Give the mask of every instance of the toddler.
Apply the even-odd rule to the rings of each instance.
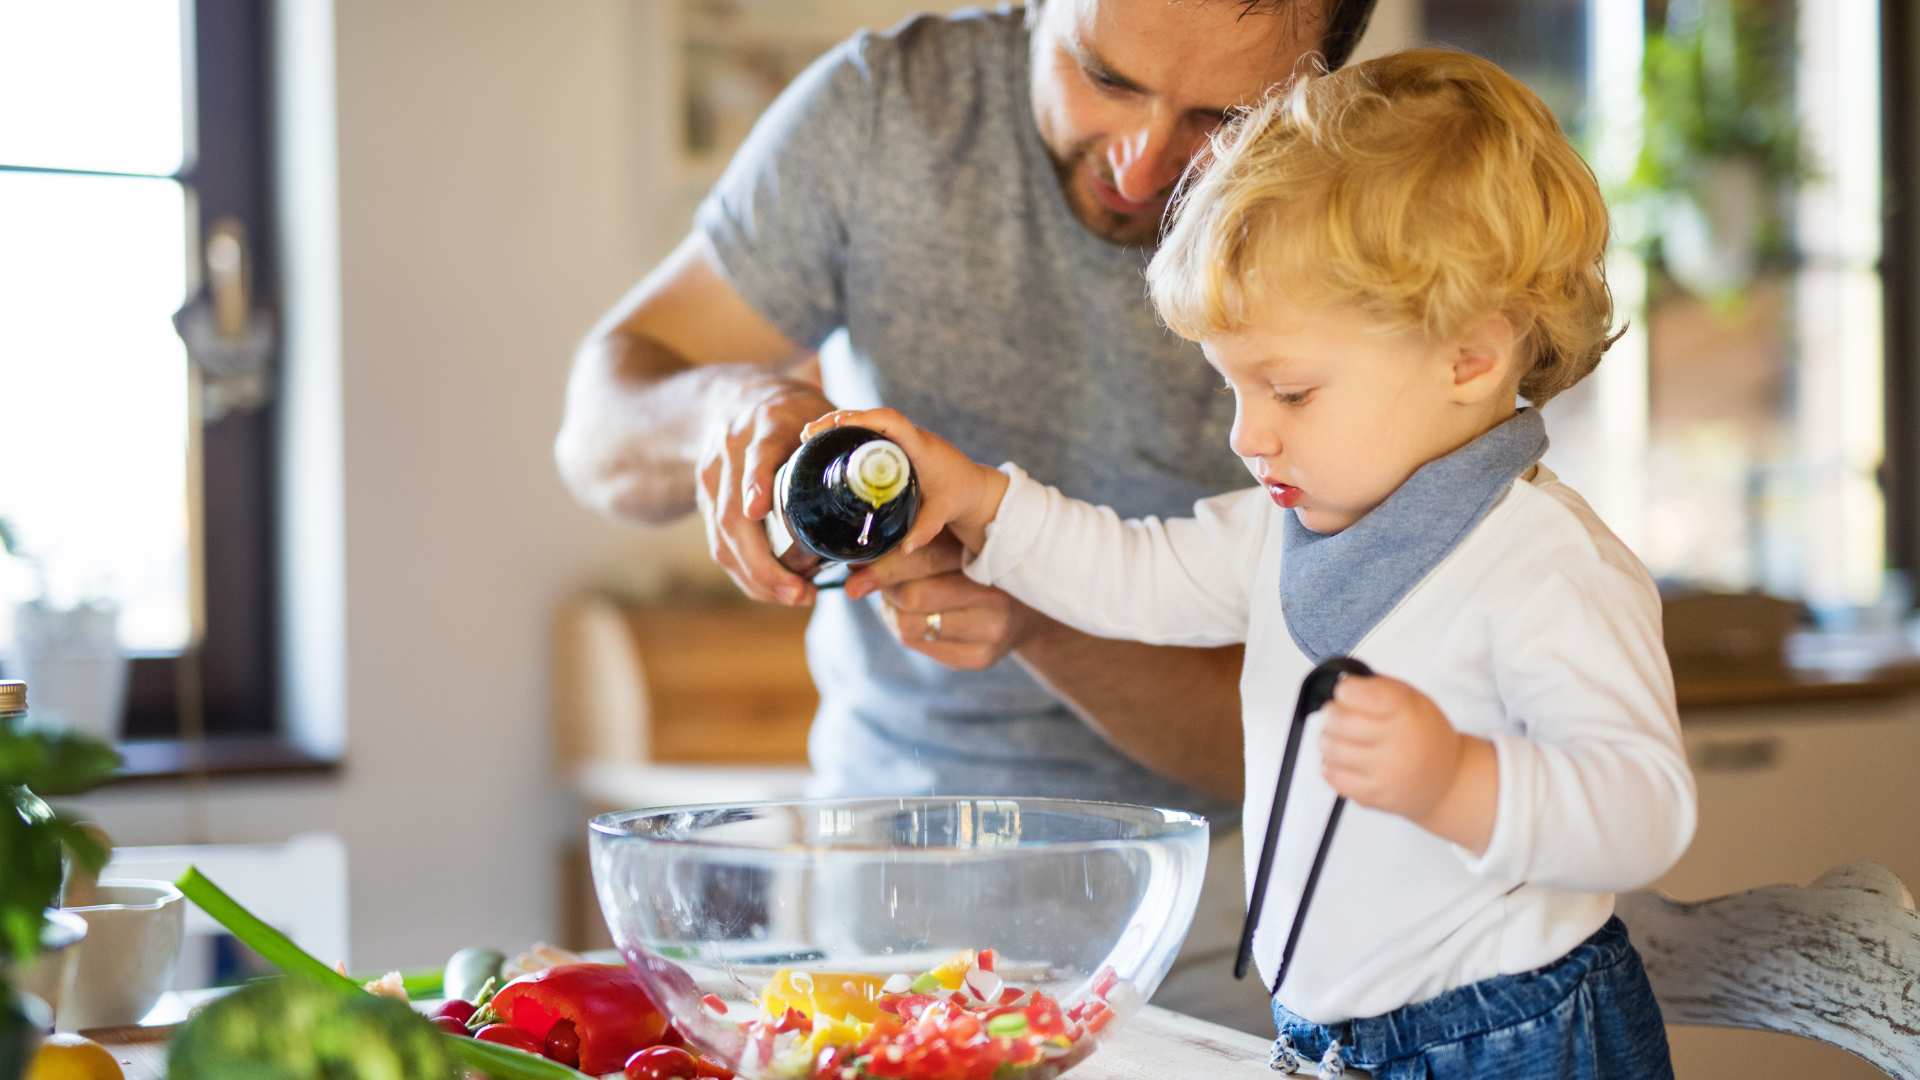
[[[1539,407],[1587,375],[1616,336],[1603,268],[1607,213],[1593,177],[1538,97],[1490,62],[1448,50],[1413,50],[1297,81],[1226,128],[1190,174],[1147,275],[1151,300],[1168,327],[1200,344],[1238,406],[1229,442],[1258,485],[1197,503],[1192,518],[1126,520],[1031,480],[1013,463],[994,471],[888,410],[832,414],[815,423],[871,426],[902,444],[918,471],[924,500],[908,551],[949,528],[970,550],[967,574],[1092,635],[1201,647],[1242,641],[1246,835],[1263,836],[1298,686],[1321,659],[1351,654],[1379,675],[1345,678],[1306,729],[1253,952],[1270,986],[1333,799],[1350,799],[1283,984],[1274,987],[1278,1068],[1365,1068],[1377,1077],[1670,1077],[1665,1031],[1641,964],[1613,910],[1615,892],[1647,885],[1677,861],[1695,828],[1695,793],[1680,742],[1657,593],[1645,569],[1575,492],[1538,462],[1548,445]]]

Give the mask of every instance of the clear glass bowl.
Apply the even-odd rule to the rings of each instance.
[[[625,959],[693,1047],[748,1078],[835,1080],[862,1075],[938,1080],[978,1076],[1048,1080],[1079,1062],[1149,997],[1166,974],[1194,915],[1207,857],[1208,824],[1195,814],[1139,806],[1051,799],[909,798],[672,807],[606,813],[590,823],[591,865],[603,914]]]

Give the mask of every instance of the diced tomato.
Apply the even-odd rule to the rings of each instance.
[[[541,1056],[543,1047],[541,1042],[528,1033],[510,1024],[496,1023],[481,1027],[473,1036],[478,1040],[508,1046]]]
[[[919,1017],[932,1004],[938,999],[926,994],[905,994],[897,997],[894,1002],[893,1014],[904,1019],[913,1019]]]
[[[623,1070],[625,1080],[695,1080],[698,1074],[698,1063],[692,1054],[683,1048],[654,1046],[636,1051],[626,1060]]]
[[[1038,996],[1035,1001],[1027,1005],[1026,1012],[1031,1030],[1042,1036],[1050,1036],[1062,1033],[1065,1028],[1065,1019],[1060,1010],[1057,1003],[1043,996]]]
[[[970,1014],[963,1014],[954,1018],[949,1024],[947,1030],[949,1038],[956,1043],[964,1045],[976,1037],[982,1029],[981,1020]]]
[[[980,950],[976,959],[976,965],[981,971],[991,972],[995,971],[996,955],[994,950],[990,948]]]
[[[547,1058],[572,1068],[578,1066],[580,1059],[580,1040],[573,1021],[560,1020],[551,1027],[544,1041],[542,1052]]]
[[[849,1057],[847,1049],[841,1046],[828,1046],[821,1049],[816,1058],[814,1069],[816,1075],[827,1077],[834,1077],[837,1071],[844,1066]]]
[[[1096,975],[1091,987],[1091,992],[1093,996],[1104,1000],[1118,980],[1117,972],[1110,966],[1104,966]]]

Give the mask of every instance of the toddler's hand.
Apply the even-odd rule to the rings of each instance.
[[[919,428],[894,409],[842,410],[822,416],[805,427],[801,437],[808,438],[829,427],[858,426],[875,430],[901,447],[908,457],[920,488],[921,504],[913,526],[900,545],[901,554],[909,554],[927,545],[948,527],[967,548],[977,551],[984,543],[984,530],[997,514],[1008,478],[997,470],[975,462],[938,436]]]
[[[1339,681],[1332,700],[1324,710],[1326,721],[1321,737],[1324,776],[1337,792],[1362,805],[1400,815],[1422,825],[1453,787],[1465,755],[1468,737],[1458,732],[1430,698],[1406,683],[1391,678],[1345,676]]]

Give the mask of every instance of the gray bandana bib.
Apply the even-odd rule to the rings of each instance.
[[[1538,409],[1526,408],[1474,441],[1419,468],[1381,504],[1345,530],[1334,534],[1315,533],[1301,524],[1296,513],[1286,514],[1280,587],[1283,616],[1292,639],[1312,662],[1350,652],[1486,515],[1515,480],[1535,464],[1546,451],[1549,442]]]

